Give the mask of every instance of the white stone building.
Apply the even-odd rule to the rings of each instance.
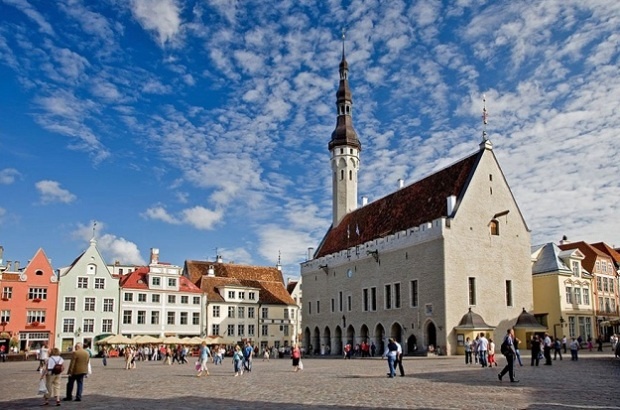
[[[159,250],[152,247],[149,267],[138,267],[120,278],[120,310],[119,333],[127,336],[150,335],[157,337],[163,337],[168,335],[187,336],[200,336],[205,334],[205,314],[206,298],[203,291],[198,288],[185,277],[181,275],[181,267],[159,261]]]
[[[82,253],[70,266],[59,270],[58,301],[55,346],[61,348],[61,351],[68,351],[75,343],[80,342],[91,346],[96,351],[98,347],[96,341],[107,335],[118,332],[118,308],[119,286],[118,279],[111,274],[96,246],[96,241],[93,237],[87,250]]]
[[[337,94],[337,124],[329,144],[333,182],[333,222],[313,255],[301,265],[304,293],[303,345],[318,353],[325,345],[332,354],[341,354],[344,343],[374,343],[381,353],[386,337],[393,337],[401,342],[406,353],[424,351],[431,345],[443,353],[455,355],[464,338],[464,332],[457,328],[461,319],[471,310],[491,326],[486,329],[489,336],[500,339],[524,309],[531,310],[533,306],[530,252],[530,233],[486,135],[477,151],[453,164],[376,201],[357,207],[357,181],[360,164],[361,144],[352,125],[352,99],[348,81],[348,65],[343,52],[340,68],[340,84]]]

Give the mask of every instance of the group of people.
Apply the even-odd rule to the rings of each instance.
[[[43,405],[49,405],[50,399],[55,398],[56,402],[56,406],[61,406],[61,401],[60,394],[61,390],[60,383],[61,375],[64,370],[64,361],[60,354],[60,351],[56,346],[49,351],[45,345],[45,356],[40,355],[40,380],[45,380],[46,393],[44,395],[44,401]],[[66,396],[61,400],[66,401],[70,401],[74,400],[73,391],[77,383],[77,390],[75,396],[75,401],[82,401],[83,385],[84,379],[89,372],[89,365],[91,355],[89,349],[84,349],[81,343],[77,343],[74,348],[70,363],[66,372],[68,379],[66,387]]]
[[[479,364],[482,368],[489,367],[498,366],[496,358],[496,345],[492,338],[487,338],[483,332],[480,332],[473,341],[468,336],[464,342],[465,354],[465,364],[469,365],[474,364]],[[513,340],[513,344],[515,349],[515,358],[522,367],[522,363],[519,348],[520,340],[516,336]]]
[[[376,347],[374,342],[369,343],[364,341],[360,344],[356,344],[354,347],[351,343],[347,343],[344,347],[344,359],[350,359],[353,357],[359,357],[363,358],[368,357],[374,357],[376,353]],[[324,347],[322,346],[320,354],[323,355],[330,355],[329,346]]]

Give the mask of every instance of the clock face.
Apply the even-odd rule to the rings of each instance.
[[[354,272],[350,269],[347,270],[347,275],[349,278],[352,277],[353,273]]]

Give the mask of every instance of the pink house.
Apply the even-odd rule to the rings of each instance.
[[[0,331],[8,332],[14,337],[18,337],[20,350],[33,350],[46,343],[53,348],[56,319],[58,280],[44,251],[40,248],[24,268],[20,269],[18,261],[8,265],[0,281]]]

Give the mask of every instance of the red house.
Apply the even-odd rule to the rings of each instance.
[[[25,268],[19,269],[19,262],[9,263],[0,280],[0,330],[8,332],[19,339],[19,350],[25,350],[27,346],[29,350],[37,349],[46,342],[49,347],[53,347],[56,317],[58,285],[57,277],[44,251],[40,248]]]

